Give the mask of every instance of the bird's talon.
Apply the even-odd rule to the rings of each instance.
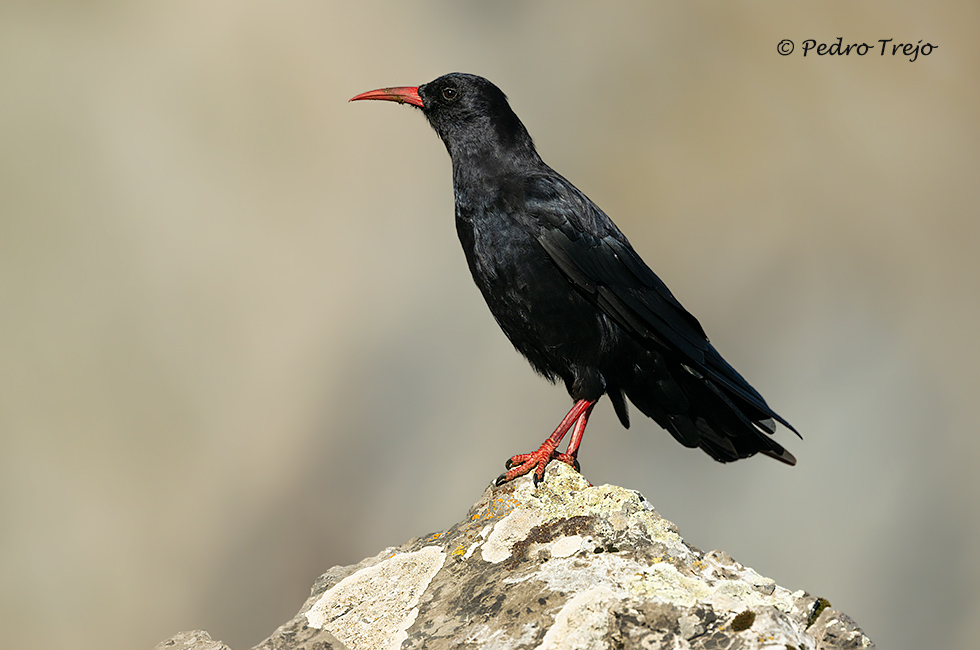
[[[499,487],[507,482],[507,473],[502,473],[504,474],[500,474],[494,482],[494,486]]]

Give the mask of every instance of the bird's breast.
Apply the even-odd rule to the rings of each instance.
[[[569,283],[536,239],[536,227],[518,214],[497,210],[475,214],[457,210],[457,231],[473,278],[498,324],[517,349],[542,373],[551,376],[567,376],[578,363],[596,363],[609,329],[597,308]]]

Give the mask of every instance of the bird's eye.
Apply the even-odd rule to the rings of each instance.
[[[451,87],[447,87],[442,90],[442,95],[445,100],[450,102],[455,100],[458,96],[458,92],[455,88]]]

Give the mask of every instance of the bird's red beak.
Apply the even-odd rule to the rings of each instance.
[[[423,107],[423,103],[418,93],[418,87],[391,87],[389,88],[383,88],[362,93],[353,97],[348,101],[365,100],[379,100],[392,101],[400,103],[407,103],[419,107]]]

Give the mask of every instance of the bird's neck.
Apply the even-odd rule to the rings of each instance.
[[[473,184],[478,185],[484,182],[494,183],[495,179],[512,175],[543,164],[535,149],[533,141],[524,126],[512,111],[506,110],[495,114],[475,116],[462,123],[433,123],[434,127],[443,141],[452,160],[455,184]]]
[[[494,194],[503,185],[508,183],[507,179],[523,175],[544,165],[542,160],[535,150],[529,137],[516,142],[506,143],[493,139],[474,139],[467,142],[456,142],[447,146],[452,160],[454,186],[458,192],[464,189],[469,193],[484,194]]]

